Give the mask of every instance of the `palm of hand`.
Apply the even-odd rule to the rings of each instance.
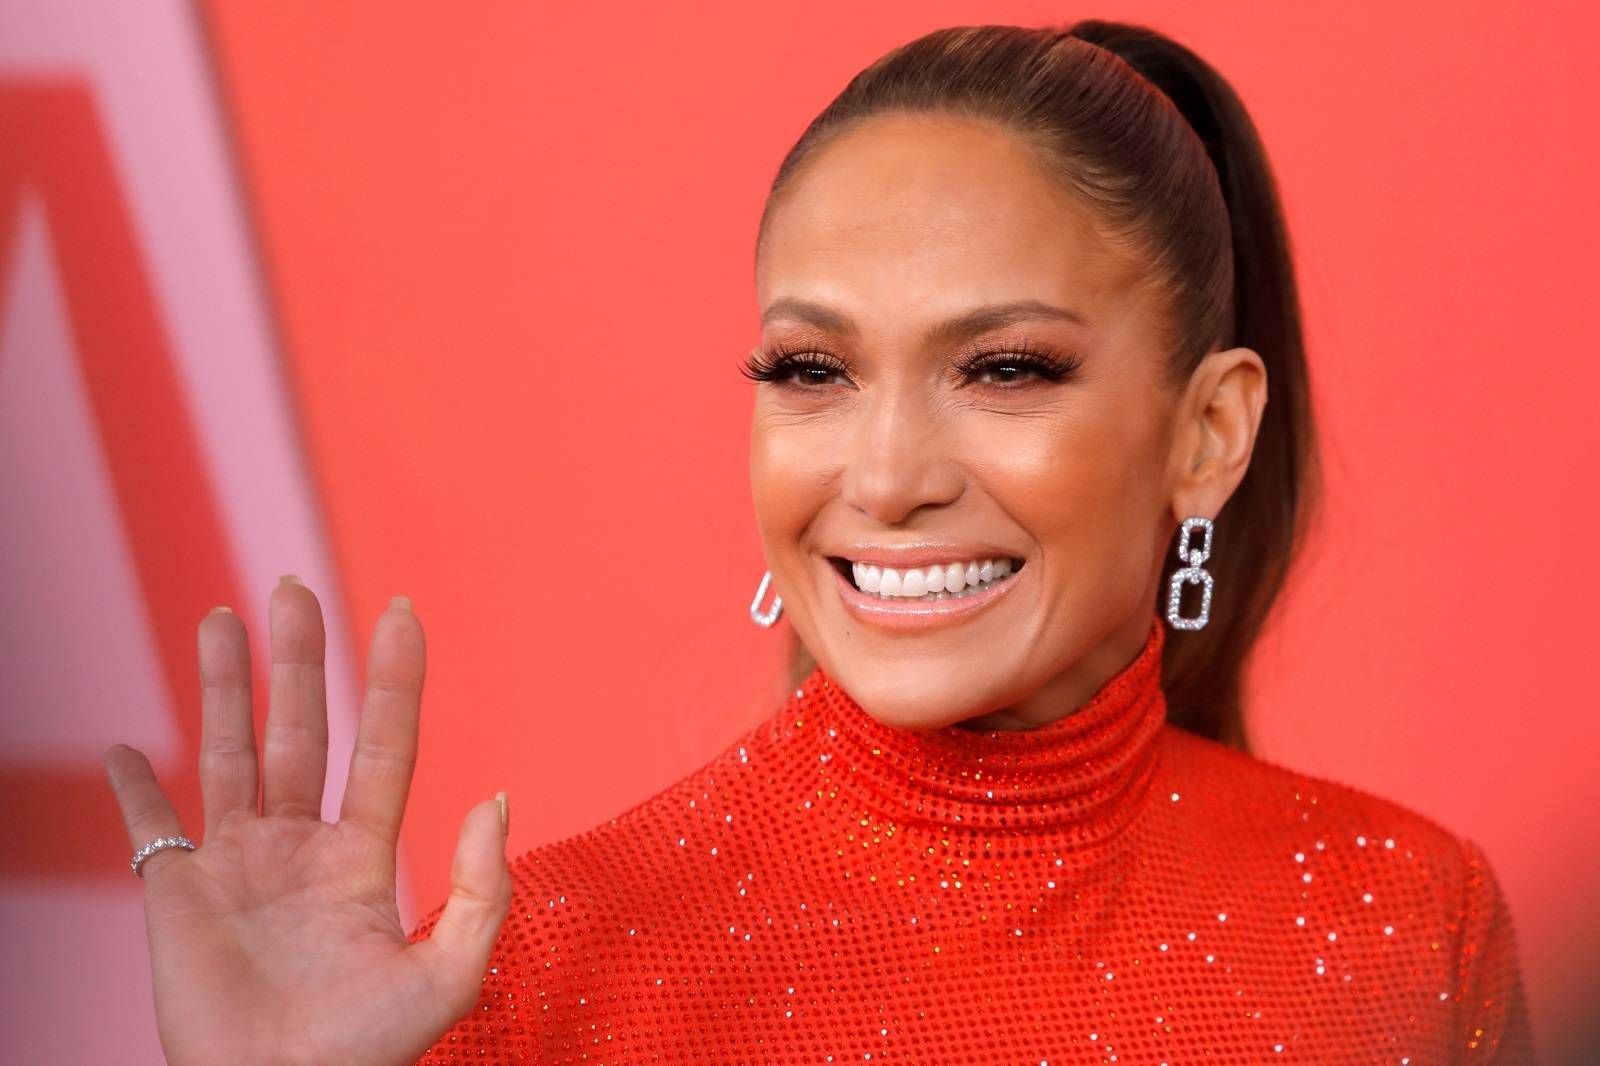
[[[420,626],[410,611],[393,607],[379,620],[369,660],[369,687],[339,822],[318,817],[326,758],[326,712],[322,699],[320,610],[309,590],[295,584],[275,590],[273,602],[274,692],[265,735],[261,814],[256,811],[257,768],[250,717],[248,646],[242,624],[231,613],[214,614],[201,623],[201,667],[204,713],[201,772],[207,827],[203,844],[193,853],[163,850],[145,862],[146,912],[161,1042],[171,1063],[410,1063],[470,1008],[511,893],[497,803],[478,804],[464,822],[445,913],[430,940],[409,944],[395,903],[395,841],[414,760],[423,660]],[[108,769],[134,843],[179,834],[175,818],[142,754],[119,744],[107,754]]]

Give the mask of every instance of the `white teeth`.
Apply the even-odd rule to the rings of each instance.
[[[991,585],[1009,577],[1013,570],[1010,558],[996,557],[900,570],[853,561],[851,568],[856,587],[866,593],[888,598],[935,600],[970,594],[968,590]]]

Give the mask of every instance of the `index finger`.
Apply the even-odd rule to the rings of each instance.
[[[391,842],[397,839],[416,758],[421,694],[425,669],[425,645],[422,628],[405,597],[395,597],[376,625],[369,652],[366,690],[340,816],[367,825]]]

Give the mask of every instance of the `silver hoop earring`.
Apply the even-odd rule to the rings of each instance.
[[[782,611],[782,600],[780,596],[774,595],[771,607],[764,613],[760,611],[760,605],[771,584],[771,575],[770,571],[765,572],[760,582],[755,596],[750,605],[750,614],[753,621],[763,627],[769,627],[777,621]]]
[[[1198,516],[1184,518],[1177,544],[1177,555],[1187,565],[1174,571],[1170,579],[1166,615],[1169,624],[1175,629],[1197,630],[1207,625],[1214,584],[1213,576],[1201,566],[1210,556],[1212,544],[1213,520]],[[1182,589],[1185,583],[1203,584],[1200,614],[1193,618],[1182,617],[1179,612]],[[1190,547],[1190,533],[1196,527],[1204,530],[1203,544],[1198,548]]]

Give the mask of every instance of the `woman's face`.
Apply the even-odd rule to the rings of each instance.
[[[1149,630],[1169,537],[1185,513],[1213,516],[1238,478],[1194,479],[1207,434],[1183,431],[1188,393],[1162,383],[1159,296],[1136,261],[1098,237],[1089,219],[1019,141],[995,126],[957,118],[893,114],[875,118],[837,138],[810,159],[773,208],[756,268],[763,341],[754,358],[772,371],[758,386],[752,429],[752,485],[763,547],[786,616],[821,665],[871,714],[890,724],[923,729],[954,723],[1009,729],[1047,722],[1084,703],[1138,652]]]

